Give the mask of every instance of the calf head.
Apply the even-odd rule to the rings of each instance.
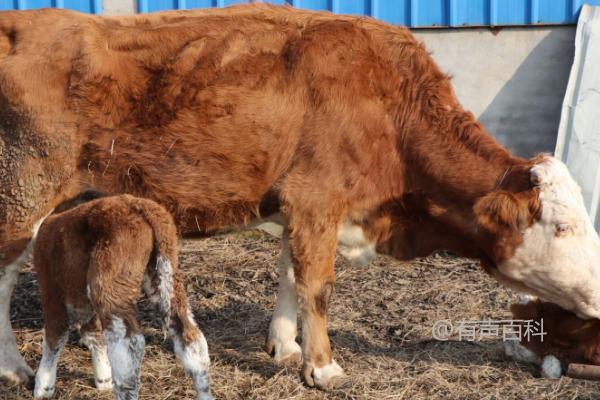
[[[600,241],[586,210],[580,189],[571,176],[563,163],[552,157],[544,156],[527,171],[531,187],[520,191],[496,190],[478,200],[474,207],[477,225],[489,242],[487,250],[487,263],[494,266],[487,269],[500,281],[519,290],[534,294],[574,312],[582,318],[600,318]]]

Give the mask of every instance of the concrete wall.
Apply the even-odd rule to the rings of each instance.
[[[415,31],[415,35],[424,42],[443,71],[451,74],[457,95],[466,109],[470,109],[497,139],[519,155],[530,156],[540,152],[554,152],[562,103],[573,59],[575,26],[539,28],[531,27],[522,28],[445,30]]]
[[[499,141],[521,156],[530,156],[540,152],[554,152],[562,102],[573,58],[575,28],[571,26],[538,28],[532,27],[489,29],[446,29],[414,30],[415,35],[425,43],[442,70],[452,75],[456,93],[466,109],[470,109]],[[134,0],[104,0],[104,15],[133,14],[136,9]]]

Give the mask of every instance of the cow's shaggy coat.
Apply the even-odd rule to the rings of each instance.
[[[137,399],[140,381],[140,369],[145,342],[137,321],[136,305],[144,286],[147,295],[157,302],[164,326],[173,340],[175,353],[192,379],[199,399],[211,399],[209,384],[209,359],[206,340],[193,319],[183,285],[178,274],[178,258],[176,229],[171,216],[165,209],[152,201],[125,195],[106,197],[75,205],[90,198],[89,194],[84,194],[58,207],[58,212],[48,217],[41,227],[34,249],[34,264],[40,288],[44,315],[44,335],[43,356],[36,375],[34,395],[37,399],[53,396],[58,358],[67,338],[70,327],[77,322],[83,324],[82,339],[92,352],[95,381],[98,388],[111,388],[111,370],[116,399]]]
[[[280,300],[270,327],[267,348],[279,361],[298,357],[296,314],[301,311],[303,375],[308,384],[325,387],[344,374],[333,358],[327,331],[327,310],[334,283],[334,257],[338,238],[362,261],[375,250],[407,260],[443,247],[481,260],[485,269],[501,282],[556,302],[582,316],[600,316],[600,242],[585,210],[579,190],[562,163],[547,156],[523,161],[502,148],[457,101],[449,80],[408,30],[370,19],[300,11],[291,8],[257,5],[211,10],[183,11],[125,17],[98,17],[57,10],[0,13],[0,251],[5,255],[2,265],[13,263],[27,245],[32,225],[59,202],[89,186],[111,193],[127,192],[159,201],[173,214],[182,234],[207,233],[231,225],[239,225],[280,211],[287,233],[282,256]],[[0,355],[0,373],[17,378],[27,377],[28,369],[15,348],[7,317],[0,313],[0,335],[8,344]],[[6,308],[17,267],[8,268],[2,280],[1,307]]]

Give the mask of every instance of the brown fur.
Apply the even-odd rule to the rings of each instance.
[[[578,317],[572,312],[565,310],[554,304],[537,300],[524,304],[512,304],[511,310],[515,319],[532,320],[538,321],[543,320],[545,335],[542,342],[538,336],[533,337],[528,341],[524,339],[521,344],[542,358],[548,355],[553,355],[566,365],[570,363],[588,363],[600,365],[600,320],[594,319],[585,320]]]
[[[50,348],[54,348],[69,329],[70,323],[83,322],[82,337],[90,335],[97,341],[102,341],[99,332],[111,326],[115,317],[124,321],[128,337],[140,332],[136,311],[145,273],[151,277],[153,290],[158,292],[157,273],[155,267],[158,257],[167,257],[172,269],[172,297],[168,299],[171,310],[169,315],[163,315],[165,324],[186,346],[197,340],[202,334],[193,321],[189,320],[189,307],[185,290],[178,273],[178,257],[176,228],[171,215],[161,206],[150,200],[135,198],[129,195],[103,197],[96,193],[85,193],[65,202],[58,208],[64,211],[49,216],[40,228],[34,251],[34,264],[40,289],[44,315],[45,340]]]
[[[172,212],[182,234],[209,232],[226,226],[247,223],[263,210],[275,211],[278,207],[288,216],[292,255],[295,263],[300,302],[311,339],[305,363],[320,366],[331,360],[322,295],[325,282],[334,282],[333,265],[338,224],[347,219],[362,225],[381,251],[405,259],[443,248],[481,259],[485,269],[494,274],[495,265],[510,256],[521,240],[521,227],[536,218],[537,195],[528,177],[534,161],[518,160],[496,142],[457,101],[449,80],[408,30],[369,19],[300,11],[285,7],[254,5],[211,10],[179,11],[129,17],[98,17],[57,10],[0,13],[0,31],[7,39],[0,48],[0,152],[8,155],[0,165],[0,251],[5,251],[26,236],[34,221],[67,197],[87,186],[111,193],[126,192],[156,200]]]

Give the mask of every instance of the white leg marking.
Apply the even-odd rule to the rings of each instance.
[[[331,360],[333,361],[329,364],[319,368],[315,368],[312,373],[312,375],[314,382],[317,387],[325,387],[330,384],[332,379],[345,376],[343,369],[339,366],[335,360]]]
[[[522,345],[516,340],[510,340],[504,342],[504,350],[506,355],[514,359],[514,360],[532,363],[537,365],[541,365],[542,361],[540,357]]]
[[[15,261],[3,268],[0,268],[0,377],[4,378],[16,383],[27,382],[30,377],[34,375],[32,370],[27,364],[17,349],[17,345],[10,320],[10,299],[18,278],[19,271],[32,251],[39,228],[44,220],[53,211],[51,211],[34,224],[32,231],[32,238],[21,255]]]
[[[117,400],[137,400],[138,398],[140,383],[140,367],[144,352],[145,341],[143,335],[139,334],[134,334],[127,336],[127,329],[122,319],[114,316],[110,327],[104,330],[104,337],[107,344],[107,351],[108,357],[111,367],[115,396]]]
[[[187,373],[192,377],[194,387],[197,394],[197,400],[213,400],[210,389],[210,372],[209,374],[210,361],[207,343],[204,336],[200,331],[200,337],[195,341],[186,346],[179,335],[173,335],[174,350],[176,355],[179,359]],[[188,319],[195,325],[193,317],[189,312]]]
[[[285,230],[282,239],[282,252],[279,261],[279,286],[275,311],[269,327],[269,334],[267,346],[268,350],[273,353],[274,358],[276,362],[281,362],[287,359],[301,359],[302,349],[295,340],[297,333],[297,318],[298,308],[295,284],[294,270],[288,239],[288,234]]]
[[[541,375],[543,378],[554,379],[559,379],[562,374],[562,369],[560,361],[555,357],[551,355],[547,355],[549,356],[544,357],[541,367]]]
[[[23,253],[12,263],[5,267],[0,269],[0,376],[16,383],[27,382],[32,375],[33,377],[33,372],[22,357],[17,348],[16,339],[13,332],[10,320],[10,299],[22,265],[26,260],[32,250],[33,244],[33,239],[27,246]]]
[[[101,341],[98,341],[92,334],[86,334],[81,340],[91,352],[95,385],[98,390],[109,390],[113,388],[112,377],[110,362],[108,358],[107,348],[106,344]]]
[[[64,334],[53,348],[49,348],[46,338],[44,338],[43,345],[43,354],[36,375],[34,393],[34,398],[51,398],[54,394],[55,388],[57,364],[62,350],[67,340],[67,334]]]

